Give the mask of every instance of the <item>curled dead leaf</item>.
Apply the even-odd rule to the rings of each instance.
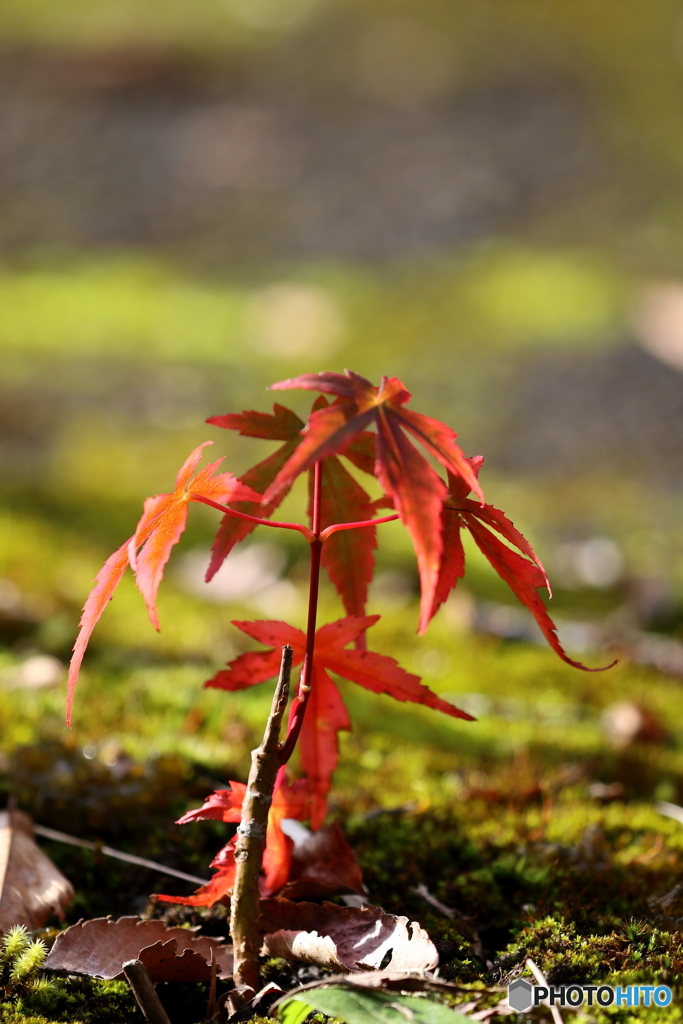
[[[24,925],[30,929],[41,928],[52,912],[63,917],[63,908],[68,905],[75,896],[73,887],[35,842],[31,817],[22,812],[14,810],[0,811],[0,933],[15,925]]]
[[[140,959],[145,966],[153,982],[169,981],[182,982],[209,981],[211,976],[210,964],[212,951],[218,967],[218,978],[230,977],[232,970],[232,949],[217,939],[196,935],[192,930],[179,927],[168,927],[160,920],[143,921],[136,917],[122,917],[115,921],[108,917],[82,921],[60,933],[44,965],[46,969],[61,970],[110,980],[123,978],[122,964],[127,960]]]
[[[261,900],[261,925],[265,934],[264,952],[270,955],[312,963],[328,968],[353,972],[391,967],[392,971],[417,972],[435,968],[438,962],[438,953],[427,932],[417,923],[410,923],[408,918],[391,915],[376,907],[368,906],[362,908],[342,907],[331,904],[294,903],[285,899]]]
[[[300,825],[295,834],[289,833],[294,842],[290,872],[290,880],[280,893],[286,899],[319,899],[333,895],[351,893],[364,894],[366,890],[360,866],[342,831],[340,824],[336,821],[316,832],[310,832]]]

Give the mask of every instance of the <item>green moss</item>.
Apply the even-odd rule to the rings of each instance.
[[[0,1003],[0,1021],[4,1024],[23,1022],[63,1021],[78,1024],[142,1024],[143,1019],[127,983],[107,981],[69,976],[65,978],[36,979],[34,985],[25,985],[11,996]]]

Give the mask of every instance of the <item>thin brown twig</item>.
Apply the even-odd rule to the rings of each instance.
[[[277,775],[281,765],[279,739],[280,729],[288,698],[293,649],[288,644],[282,648],[280,673],[262,743],[253,753],[235,849],[236,875],[232,894],[230,923],[234,959],[233,976],[237,989],[248,987],[257,992],[260,986],[258,957],[261,943],[259,927],[260,898],[259,879],[266,840],[268,817]]]
[[[208,880],[178,870],[123,851],[118,850],[94,841],[83,839],[34,823],[32,828],[36,834],[50,840],[72,845],[93,851],[125,862],[144,867],[162,874],[175,877],[201,885],[206,885]]]
[[[207,1019],[211,1019],[215,1013],[216,1005],[217,975],[217,963],[213,946],[211,946],[210,953],[210,969],[211,973],[209,991],[207,1003]]]
[[[530,958],[526,958],[526,967],[531,971],[539,985],[547,989],[550,987],[547,979],[536,963]],[[554,1024],[563,1024],[563,1019],[558,1007],[551,1003],[549,1007],[553,1018]]]
[[[150,1024],[172,1024],[158,996],[144,964],[139,959],[133,959],[122,964],[123,971],[145,1020]]]

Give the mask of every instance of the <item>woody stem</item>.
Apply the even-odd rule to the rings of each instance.
[[[261,745],[253,751],[251,764],[234,853],[236,871],[231,900],[230,928],[233,944],[233,978],[237,989],[248,987],[258,992],[260,986],[259,963],[258,957],[261,944],[259,925],[260,902],[259,879],[265,847],[269,812],[280,763],[279,737],[281,724],[288,700],[293,650],[289,645],[283,647],[280,672],[268,720]]]
[[[310,542],[311,554],[309,585],[309,598],[305,654],[297,696],[292,702],[286,739],[281,747],[280,758],[281,766],[287,763],[297,743],[304,719],[312,684],[321,559],[323,541],[320,537],[322,480],[322,462],[316,462],[314,468],[311,526],[313,538]]]

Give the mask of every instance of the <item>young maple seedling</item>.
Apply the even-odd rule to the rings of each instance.
[[[299,531],[310,545],[309,599],[306,632],[279,621],[234,622],[239,629],[271,650],[241,654],[204,685],[236,692],[281,674],[264,742],[254,754],[248,785],[219,791],[180,821],[208,818],[239,823],[238,834],[215,858],[216,875],[192,897],[160,897],[173,902],[209,906],[231,894],[231,929],[235,945],[236,983],[254,988],[258,985],[258,896],[275,894],[287,880],[292,845],[279,826],[284,816],[308,820],[318,830],[325,820],[332,775],[338,762],[338,733],[350,728],[348,714],[330,672],[398,700],[419,703],[461,719],[472,717],[433,693],[392,658],[367,650],[366,632],[380,617],[365,614],[379,525],[400,518],[412,538],[420,579],[420,635],[465,572],[461,530],[466,527],[489,562],[533,615],[552,648],[568,665],[596,672],[566,656],[538,590],[549,585],[545,570],[530,544],[503,513],[485,502],[478,478],[483,458],[467,458],[455,442],[456,433],[442,422],[406,408],[412,396],[398,379],[383,377],[379,388],[351,371],[305,375],[272,385],[275,390],[299,388],[320,392],[305,425],[294,412],[276,403],[272,414],[255,411],[212,417],[206,422],[253,437],[281,442],[276,451],[238,478],[229,473],[215,474],[222,459],[196,472],[205,444],[194,450],[180,470],[173,493],[148,498],[134,535],[107,560],[85,605],[69,673],[66,721],[70,722],[75,685],[89,637],[129,564],[133,570],[153,625],[159,629],[155,600],[166,562],[185,527],[189,502],[199,502],[223,512],[206,576],[208,583],[237,543],[259,526]],[[275,521],[271,518],[299,475],[308,474],[309,525]],[[324,567],[345,606],[346,617],[317,628],[320,569]],[[302,666],[297,693],[291,703],[285,740],[277,742],[293,664]],[[378,480],[384,497],[374,502],[339,458]],[[284,769],[297,744],[304,779],[290,782]],[[446,481],[434,470],[414,440],[446,470]]]

